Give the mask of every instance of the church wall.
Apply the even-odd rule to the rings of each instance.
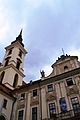
[[[9,96],[9,98],[5,95],[0,93],[0,108],[1,114],[2,114],[8,119],[6,120],[10,120],[11,113],[12,109],[13,100],[12,99],[11,100]],[[7,101],[7,105],[5,109],[3,106],[3,102],[5,98]]]

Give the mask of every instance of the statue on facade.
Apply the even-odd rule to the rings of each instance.
[[[45,77],[45,73],[43,69],[42,71],[40,70],[41,75],[41,79],[43,77]]]

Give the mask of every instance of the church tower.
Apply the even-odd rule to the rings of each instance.
[[[22,29],[20,33],[18,36],[15,41],[11,42],[11,44],[5,48],[6,50],[4,58],[2,64],[0,66],[0,84],[4,84],[11,89],[15,89],[17,87],[22,85],[23,78],[25,75],[23,74],[24,70],[23,69],[24,57],[26,54],[27,53],[25,49],[24,48],[24,44],[21,42],[23,41],[22,36]]]

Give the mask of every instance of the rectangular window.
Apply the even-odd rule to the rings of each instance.
[[[53,116],[56,112],[56,110],[55,103],[49,103],[49,108],[50,118],[53,118]]]
[[[25,99],[25,93],[22,93],[21,96],[21,100],[24,99]]]
[[[62,112],[66,112],[67,110],[67,106],[65,98],[63,97],[64,98],[60,98],[59,103],[60,103],[60,107]]]
[[[48,86],[47,84],[48,92],[49,92],[53,91],[53,84],[49,84]]]
[[[7,101],[8,100],[4,99],[3,104],[3,108],[5,108],[6,110],[7,105]]]
[[[32,120],[37,120],[37,107],[33,107],[35,108],[32,108]]]
[[[18,113],[18,120],[23,120],[23,118],[24,110],[20,110]]]
[[[68,78],[70,79],[66,79],[67,85],[68,86],[69,86],[73,85],[73,81],[72,78]]]
[[[77,97],[73,97],[75,98],[71,98],[72,108],[73,106],[74,113],[79,113],[80,111],[80,105]]]
[[[36,89],[34,90],[33,91],[33,97],[37,96],[37,89]]]

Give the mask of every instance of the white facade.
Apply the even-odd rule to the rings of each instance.
[[[49,120],[53,119],[60,120],[71,117],[75,116],[76,113],[80,113],[80,63],[77,56],[73,56],[63,55],[52,65],[53,70],[51,74],[49,76],[45,77],[44,73],[43,76],[37,81],[32,82],[23,85],[24,69],[23,71],[24,59],[26,52],[26,51],[22,42],[22,37],[20,32],[20,34],[16,39],[16,40],[11,43],[11,45],[10,45],[5,48],[6,50],[6,52],[2,63],[0,67],[0,112],[5,118],[5,120]],[[75,117],[74,120],[76,120]]]

